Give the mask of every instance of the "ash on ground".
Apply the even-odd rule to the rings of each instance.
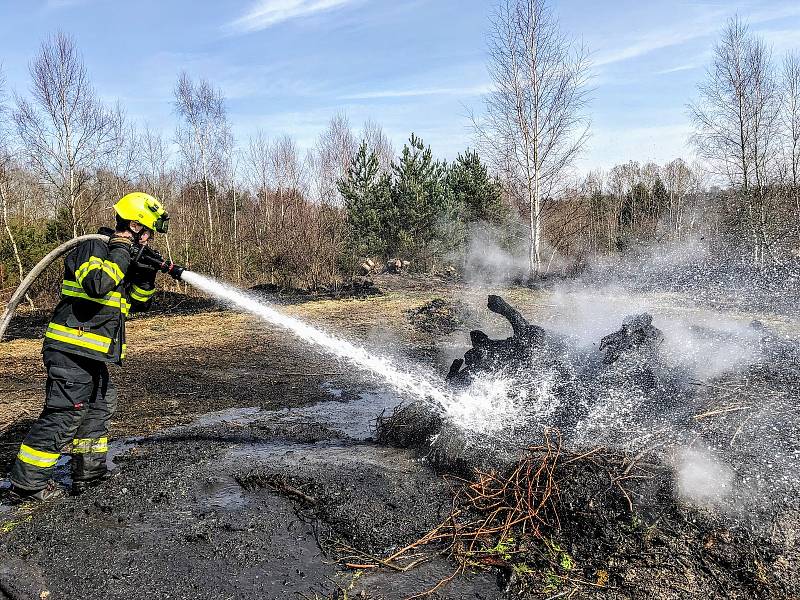
[[[452,413],[421,402],[404,405],[379,420],[377,438],[383,443],[412,449],[439,472],[456,473],[470,481],[480,471],[502,479],[552,426],[559,432],[559,451],[565,459],[554,467],[551,477],[558,490],[560,519],[546,524],[547,534],[586,569],[578,575],[593,581],[598,572],[623,569],[615,584],[631,593],[629,578],[647,577],[649,593],[664,597],[709,596],[791,598],[800,593],[797,569],[800,545],[793,534],[800,522],[800,477],[797,466],[800,453],[798,398],[800,394],[800,346],[757,321],[739,331],[690,326],[677,333],[648,313],[632,314],[590,348],[531,323],[500,297],[490,295],[487,308],[508,320],[514,335],[498,341],[477,330],[470,334],[472,348],[453,363],[446,378],[455,390],[468,390],[487,376],[510,381],[511,404],[526,417],[509,430],[485,432],[464,427]],[[732,361],[730,368],[703,369],[718,359],[711,347],[748,358]],[[505,560],[508,571],[537,560],[515,545],[526,561]],[[670,577],[686,577],[686,585],[677,587]],[[576,573],[555,573],[565,581]],[[504,510],[500,497],[495,508]]]

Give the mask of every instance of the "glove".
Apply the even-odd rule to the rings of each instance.
[[[146,245],[141,251],[137,258],[138,263],[143,266],[154,269],[159,270],[166,260],[155,250]]]
[[[145,247],[134,243],[130,238],[122,236],[112,236],[110,239],[108,244],[109,250],[116,248],[126,249],[130,257],[131,263],[137,262]]]
[[[149,269],[157,270],[169,275],[176,280],[180,280],[185,268],[175,264],[167,260],[159,253],[155,250],[145,245],[138,259],[138,264]]]

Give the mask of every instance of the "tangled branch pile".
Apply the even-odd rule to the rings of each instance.
[[[452,491],[452,509],[445,520],[421,537],[383,559],[353,550],[341,561],[353,569],[386,567],[398,571],[408,571],[439,553],[454,560],[454,571],[417,597],[424,597],[442,589],[457,575],[493,568],[500,573],[508,592],[530,598],[560,597],[603,598],[675,598],[729,595],[739,597],[792,598],[791,575],[782,567],[795,551],[752,523],[736,522],[707,508],[692,507],[675,499],[676,481],[670,468],[646,453],[633,455],[611,451],[601,446],[582,452],[564,449],[558,429],[546,429],[541,444],[529,447],[508,470],[475,469],[472,479],[446,476]],[[784,526],[798,517],[792,512]]]
[[[569,473],[567,466],[578,461],[590,461],[597,466],[604,462],[599,455],[600,448],[581,455],[562,451],[559,430],[552,429],[545,431],[542,445],[530,447],[508,473],[502,474],[492,470],[476,470],[472,480],[453,477],[447,478],[453,485],[453,508],[447,519],[420,538],[374,564],[405,572],[425,559],[421,549],[437,543],[436,551],[446,554],[455,560],[457,567],[450,576],[440,581],[420,597],[433,593],[457,575],[474,569],[499,568],[513,585],[550,591],[563,588],[566,584],[576,587],[605,587],[608,583],[608,572],[602,569],[591,572],[593,581],[583,580],[584,573],[578,570],[575,560],[558,539],[561,528],[559,480]],[[609,480],[627,497],[627,493],[619,482],[626,476],[608,471]],[[351,567],[366,567],[371,565],[355,565],[350,563]],[[603,467],[610,468],[611,464],[606,462]]]

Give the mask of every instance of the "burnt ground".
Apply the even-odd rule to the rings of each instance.
[[[412,451],[378,445],[371,440],[373,419],[401,401],[381,384],[255,320],[194,299],[176,300],[181,304],[129,323],[129,360],[112,374],[120,391],[120,408],[113,425],[112,458],[119,475],[84,495],[33,508],[0,509],[0,598],[70,598],[90,596],[120,598],[405,598],[430,589],[457,568],[449,558],[432,553],[429,560],[404,574],[389,568],[358,568],[351,565],[370,565],[423,536],[451,513],[451,484]],[[609,588],[598,587],[599,574],[588,570],[589,583],[576,591],[551,586],[510,586],[508,569],[478,567],[454,578],[431,596],[442,598],[504,598],[513,593],[539,598],[562,597],[708,597],[737,585],[737,597],[791,597],[786,586],[775,588],[773,572],[783,568],[782,580],[797,583],[797,508],[790,505],[779,532],[786,550],[776,557],[737,551],[759,540],[691,508],[678,513],[687,523],[704,522],[704,527],[636,520],[623,498],[604,489],[599,506],[615,510],[614,528],[600,522],[594,535],[603,541],[595,549],[608,557]],[[486,294],[478,291],[474,305],[461,289],[445,282],[387,276],[377,284],[385,293],[366,299],[322,300],[291,303],[285,310],[383,350],[390,345],[403,357],[444,365],[465,349],[468,323],[448,319],[444,332],[409,318],[438,298],[456,298],[478,309]],[[44,378],[34,324],[0,347],[0,463],[7,471],[20,440],[40,407]],[[547,310],[548,299],[522,289],[511,294],[526,314]],[[575,527],[584,528],[593,521],[571,505],[572,528],[565,526],[565,547]],[[582,559],[592,548],[566,548],[565,553]],[[477,320],[492,320],[478,310]]]

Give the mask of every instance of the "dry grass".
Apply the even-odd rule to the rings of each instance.
[[[127,325],[128,357],[140,368],[149,361],[179,364],[211,351],[224,357],[243,347],[275,348],[283,335],[280,331],[250,315],[229,311],[212,311],[193,314],[157,315],[132,319]],[[405,317],[404,310],[421,305],[434,296],[430,293],[415,290],[408,293],[394,292],[366,299],[324,300],[284,306],[281,310],[293,316],[305,319],[326,329],[354,339],[368,340],[373,334],[384,335],[389,330],[392,336],[410,344],[415,343],[415,332]],[[0,342],[0,434],[17,420],[35,417],[41,407],[46,376],[41,359],[42,339],[22,339]],[[132,366],[122,367],[126,380]],[[301,367],[295,377],[301,378]]]

